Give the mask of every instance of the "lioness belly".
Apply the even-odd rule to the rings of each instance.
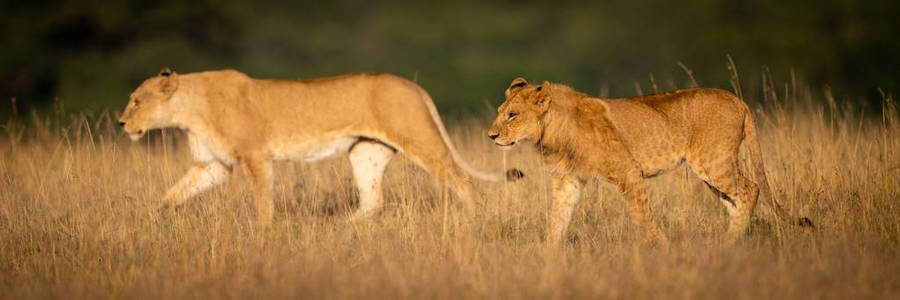
[[[309,162],[313,162],[340,155],[346,154],[349,150],[359,139],[359,137],[351,136],[344,136],[340,137],[330,138],[319,140],[293,141],[274,144],[272,148],[274,159],[279,160],[287,160]]]

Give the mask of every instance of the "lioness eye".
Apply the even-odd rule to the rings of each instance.
[[[509,113],[508,115],[508,119],[511,119],[517,116],[519,114],[515,113]]]

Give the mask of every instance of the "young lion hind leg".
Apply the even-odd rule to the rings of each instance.
[[[392,148],[386,145],[376,141],[369,141],[363,140],[354,145],[350,151],[349,155],[354,177],[359,193],[359,207],[351,216],[351,220],[359,219],[367,216],[380,207],[382,202],[383,192],[381,185],[384,172],[396,151]]]
[[[207,190],[228,180],[231,174],[232,170],[231,166],[226,166],[219,162],[214,161],[204,165],[196,166],[192,168],[172,187],[167,192],[162,201],[161,210],[165,210],[182,205],[187,199]]]
[[[733,243],[743,235],[749,227],[750,218],[757,202],[759,191],[755,183],[746,178],[739,169],[736,157],[733,156],[716,161],[701,163],[691,163],[691,167],[718,197],[726,208],[730,217],[728,228],[725,235],[726,241]]]

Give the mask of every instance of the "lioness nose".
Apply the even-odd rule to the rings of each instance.
[[[498,136],[499,138],[499,133],[495,134],[491,134],[489,133],[488,135],[491,140],[493,140],[497,138]]]
[[[124,127],[126,123],[122,121],[121,122],[120,120],[119,125]]]

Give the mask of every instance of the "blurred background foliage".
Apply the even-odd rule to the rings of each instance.
[[[709,0],[595,1],[499,1],[447,2],[315,1],[307,2],[230,0],[154,1],[33,0],[4,2],[0,16],[4,25],[0,44],[0,118],[8,118],[12,108],[9,99],[16,97],[18,111],[48,109],[57,98],[71,111],[123,109],[129,94],[140,82],[168,65],[180,73],[233,67],[255,77],[312,78],[361,71],[390,72],[416,81],[430,92],[444,115],[459,115],[475,111],[483,112],[502,101],[502,93],[509,81],[520,75],[532,81],[547,80],[564,83],[595,96],[623,97],[652,92],[651,73],[660,91],[687,87],[689,80],[678,61],[692,69],[700,86],[730,89],[726,55],[734,58],[748,102],[759,101],[764,66],[777,86],[798,79],[819,90],[829,85],[839,100],[866,103],[880,109],[879,87],[888,92],[897,91],[900,62],[899,1],[713,1]]]

